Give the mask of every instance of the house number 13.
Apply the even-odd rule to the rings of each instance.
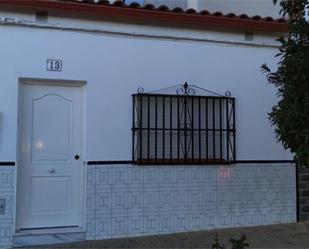
[[[62,61],[60,60],[49,59],[47,60],[46,69],[48,71],[58,71],[58,72],[62,71]]]

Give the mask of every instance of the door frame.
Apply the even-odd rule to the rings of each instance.
[[[83,133],[82,140],[83,166],[81,170],[81,192],[83,196],[81,198],[81,210],[79,220],[79,224],[78,229],[81,229],[82,231],[86,231],[86,187],[87,167],[84,167],[87,165],[86,160],[86,147],[85,143],[86,139],[86,115],[87,117],[86,108],[86,91],[87,81],[81,80],[54,79],[40,78],[26,78],[22,77],[18,79],[17,112],[17,141],[16,156],[17,154],[16,171],[15,206],[14,209],[15,213],[13,223],[14,234],[16,234],[20,231],[18,221],[19,223],[18,204],[19,200],[19,196],[21,193],[20,189],[19,189],[21,177],[20,171],[21,155],[21,145],[23,122],[22,104],[24,96],[24,86],[27,85],[50,86],[59,86],[76,87],[80,87],[82,92],[82,99],[83,103],[82,108],[82,120],[81,120],[83,128],[82,129]],[[35,230],[42,230],[46,231],[47,228],[40,229]],[[70,230],[73,228],[69,227],[66,229]],[[67,228],[59,228],[62,230]],[[49,228],[52,229],[58,229],[56,228]]]

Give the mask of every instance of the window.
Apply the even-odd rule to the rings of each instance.
[[[179,89],[175,95],[168,94],[146,93],[133,94],[133,125],[132,129],[133,135],[133,153],[132,151],[133,162],[139,164],[200,164],[229,163],[235,160],[235,99],[227,96],[216,95],[212,96],[195,95],[195,91],[193,87],[186,84]]]

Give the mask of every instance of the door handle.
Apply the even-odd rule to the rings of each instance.
[[[55,173],[56,170],[53,168],[51,169],[50,170],[49,168],[48,173],[52,173],[50,174]]]
[[[75,160],[79,160],[80,158],[80,156],[79,155],[75,155],[74,158]]]

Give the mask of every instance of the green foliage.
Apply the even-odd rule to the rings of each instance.
[[[295,153],[301,163],[309,165],[309,25],[304,18],[304,9],[309,0],[282,0],[280,2],[282,15],[289,18],[289,34],[285,37],[278,39],[281,44],[279,51],[277,55],[280,59],[278,63],[278,69],[273,73],[266,64],[262,65],[262,71],[267,74],[267,78],[269,83],[277,86],[278,104],[274,106],[269,114],[270,121],[274,126],[278,141],[282,142],[283,146]],[[274,0],[275,4],[278,1]]]
[[[216,235],[215,242],[212,246],[212,249],[226,249],[225,246],[220,244],[219,239]]]
[[[245,247],[249,247],[249,244],[244,241],[247,239],[245,234],[243,234],[239,240],[238,240],[231,238],[230,241],[232,244],[232,249],[244,249]]]
[[[240,239],[236,240],[238,239],[231,238],[230,241],[231,245],[232,243],[232,248],[230,249],[244,249],[245,247],[249,247],[249,244],[245,242],[247,238],[245,234],[243,234]],[[226,247],[225,246],[220,244],[218,237],[216,235],[215,242],[212,246],[212,249],[226,249]]]

